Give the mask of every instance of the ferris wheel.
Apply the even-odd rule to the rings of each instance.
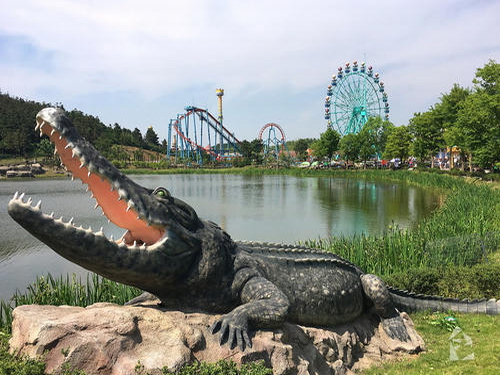
[[[374,73],[371,66],[366,67],[363,61],[358,67],[358,61],[353,61],[352,66],[348,61],[343,68],[339,66],[337,74],[332,76],[332,80],[327,90],[327,95],[325,101],[325,117],[329,128],[335,128],[342,136],[353,133],[358,133],[363,127],[370,117],[379,117],[388,120],[389,116],[389,106],[387,93],[385,91],[384,83],[381,81],[378,73]]]

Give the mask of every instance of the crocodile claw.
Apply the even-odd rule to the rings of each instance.
[[[228,313],[230,314],[225,315],[219,320],[214,323],[210,329],[211,333],[215,334],[220,331],[219,343],[222,345],[227,342],[230,348],[232,349],[237,345],[241,351],[244,351],[246,347],[252,348],[252,344],[248,334],[248,326],[247,319],[244,318],[239,314]]]
[[[405,342],[411,341],[410,337],[407,330],[402,318],[398,315],[391,317],[382,319],[382,324],[385,331],[390,338],[398,340]]]

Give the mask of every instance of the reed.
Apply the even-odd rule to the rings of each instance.
[[[403,230],[396,227],[389,228],[381,235],[359,235],[348,238],[344,237],[334,237],[316,240],[306,241],[307,246],[316,247],[337,253],[357,264],[366,271],[383,276],[413,268],[449,266],[468,266],[486,261],[500,246],[500,191],[481,185],[470,184],[460,179],[436,174],[406,174],[392,174],[391,177],[405,177],[405,181],[422,185],[442,187],[446,193],[445,203],[434,214],[418,223],[412,228]]]
[[[82,282],[81,278],[77,278],[75,274],[63,276],[55,278],[50,274],[46,276],[39,276],[27,289],[24,293],[17,291],[11,299],[10,304],[0,299],[0,328],[10,330],[12,321],[12,312],[14,308],[18,306],[31,304],[50,305],[62,305],[79,306],[84,307],[99,302],[109,302],[119,304],[123,304],[140,294],[141,290],[131,287],[103,278],[95,273],[87,274],[86,283]]]

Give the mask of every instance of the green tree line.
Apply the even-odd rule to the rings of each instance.
[[[386,159],[399,158],[403,161],[412,155],[421,161],[432,161],[439,152],[453,149],[460,153],[461,160],[467,162],[471,171],[474,165],[486,168],[492,168],[500,162],[500,65],[491,59],[487,64],[476,70],[472,88],[465,88],[455,83],[448,93],[442,94],[438,102],[430,107],[428,111],[414,114],[407,125],[395,126],[390,122],[377,117],[370,118],[359,133],[346,135],[339,140],[339,134],[330,129],[321,134],[319,140],[301,139],[289,144],[289,148],[295,150],[300,159],[307,157],[306,148],[312,148],[314,156],[320,159],[329,158],[338,153],[345,161],[364,161],[376,157]]]
[[[376,117],[370,118],[361,131],[356,134],[349,134],[342,137],[333,129],[328,129],[317,139],[309,138],[286,142],[288,149],[294,150],[298,160],[304,160],[308,155],[307,149],[313,149],[313,155],[319,159],[331,159],[333,155],[338,154],[346,161],[366,161],[375,157],[387,159],[398,158],[404,160],[411,156],[417,157],[419,161],[431,161],[439,151],[453,149],[458,150],[461,154],[461,160],[467,162],[471,170],[474,165],[490,169],[500,162],[500,65],[491,59],[487,64],[476,70],[472,88],[465,88],[455,83],[448,93],[442,94],[438,102],[430,107],[428,111],[414,114],[407,125],[395,126],[390,122]],[[27,158],[38,152],[44,155],[50,155],[50,144],[41,140],[38,133],[34,131],[34,119],[37,112],[48,104],[14,98],[0,92],[0,156],[22,156]],[[165,139],[160,146],[159,138],[151,126],[143,136],[138,128],[130,130],[117,124],[107,126],[97,117],[85,114],[75,109],[67,113],[80,133],[102,153],[110,159],[117,158],[115,154],[120,151],[116,145],[132,146],[162,152],[166,149]],[[261,156],[262,144],[256,140],[242,143],[243,164],[262,163]]]
[[[43,108],[52,105],[48,103],[41,103],[14,97],[0,92],[0,157],[21,157],[30,158],[39,152],[45,157],[51,154],[53,149],[45,136],[40,138],[39,132],[35,131],[35,115]],[[76,109],[67,112],[68,116],[73,122],[79,133],[96,147],[104,156],[113,157],[112,153],[116,151],[115,145],[122,145],[142,148],[160,152],[164,151],[156,133],[153,128],[149,127],[144,136],[138,128],[132,130],[122,127],[117,123],[107,126],[96,116],[86,114]]]

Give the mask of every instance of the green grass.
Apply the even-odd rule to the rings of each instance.
[[[28,358],[18,358],[11,355],[8,350],[9,349],[8,342],[10,335],[4,329],[0,329],[0,375],[40,375],[44,374],[45,364],[40,361]]]
[[[454,314],[459,327],[463,330],[453,338],[462,340],[462,342],[452,342],[450,338],[452,334],[452,325],[448,324],[447,314],[416,313],[411,315],[417,331],[421,334],[426,344],[427,350],[414,358],[395,362],[386,363],[381,366],[371,368],[362,372],[369,375],[382,374],[428,375],[435,374],[470,374],[495,375],[500,373],[500,337],[499,333],[500,317],[496,316]],[[459,360],[450,360],[450,342],[455,348]],[[466,345],[464,334],[469,336],[472,341],[472,345]],[[463,360],[463,358],[474,353],[474,360]]]
[[[10,333],[12,318],[12,312],[14,308],[18,306],[31,304],[50,305],[67,305],[84,307],[99,302],[109,302],[119,304],[123,304],[143,292],[139,289],[127,286],[101,277],[96,274],[88,274],[86,283],[82,283],[81,279],[77,279],[75,275],[68,275],[55,278],[49,274],[46,276],[39,276],[34,283],[28,286],[24,293],[16,292],[11,299],[10,304],[0,299],[0,327]]]

